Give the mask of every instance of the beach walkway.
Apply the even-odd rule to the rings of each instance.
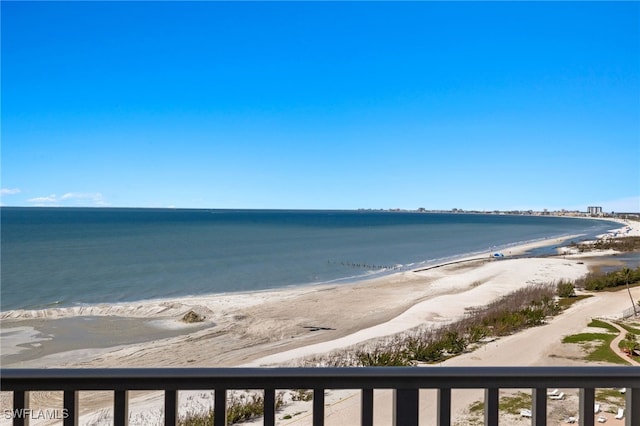
[[[640,366],[640,362],[636,361],[630,357],[623,351],[619,347],[619,342],[624,339],[627,332],[626,330],[617,324],[606,320],[600,320],[614,327],[619,331],[619,335],[612,340],[610,344],[611,350],[621,358],[627,362],[631,364],[636,366]]]

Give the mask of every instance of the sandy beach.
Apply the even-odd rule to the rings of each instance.
[[[140,303],[50,309],[41,311],[11,311],[2,314],[2,368],[35,367],[39,368],[132,367],[215,367],[298,365],[299,360],[402,332],[417,326],[436,326],[461,318],[467,308],[486,304],[519,288],[581,277],[611,253],[572,253],[564,249],[555,257],[525,258],[516,256],[536,247],[557,245],[567,237],[510,248],[503,259],[490,259],[489,255],[419,271],[407,271],[372,280],[345,285],[322,285],[249,293],[148,301]],[[443,365],[579,365],[584,363],[578,349],[561,344],[562,336],[583,331],[592,317],[618,318],[630,303],[626,292],[598,294],[580,302],[547,324],[490,343],[477,350],[446,361]],[[352,393],[334,391],[327,396],[327,424],[345,425],[358,414],[358,400]],[[472,391],[457,391],[454,396],[453,417],[464,420],[468,406],[482,397]],[[110,404],[107,396],[93,398],[81,408],[86,423],[95,423],[96,413]],[[131,406],[135,417],[157,409],[158,396],[144,394]],[[376,392],[376,416],[382,424],[388,424],[390,413],[388,393]],[[570,397],[554,415],[558,418],[577,413],[577,399]],[[309,410],[294,402],[287,409],[304,412],[285,424],[310,424],[310,417],[303,413]],[[420,413],[428,425],[427,413],[433,413],[435,398],[426,390]],[[625,235],[640,236],[640,222],[620,222]],[[180,318],[191,310],[206,318],[202,323],[186,324]],[[80,335],[72,330],[82,328],[80,322],[91,323],[92,332]],[[634,288],[633,299],[640,299],[640,288]],[[615,258],[607,257],[604,263],[615,264]],[[613,414],[607,424],[614,424]],[[3,394],[3,407],[8,396]]]
[[[489,255],[417,272],[410,271],[348,285],[320,285],[269,291],[151,301],[125,304],[50,309],[37,311],[8,311],[2,318],[3,345],[4,367],[80,367],[143,366],[147,367],[184,366],[196,367],[281,364],[299,357],[349,346],[370,339],[397,333],[428,322],[435,324],[450,321],[463,314],[465,308],[483,304],[523,286],[538,283],[550,283],[561,277],[572,279],[588,273],[587,263],[561,258],[490,259]],[[556,241],[544,241],[512,248],[509,255],[515,256],[538,246],[560,243]],[[100,317],[106,321],[95,321],[95,330],[78,340],[75,330]],[[206,318],[203,323],[185,324],[180,318],[191,310]],[[110,344],[110,333],[118,336],[118,344]],[[79,340],[83,346],[70,350],[63,349],[76,347]],[[168,346],[172,352],[171,358],[166,356]]]

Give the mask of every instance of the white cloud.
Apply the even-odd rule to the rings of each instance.
[[[41,197],[37,197],[29,199],[27,201],[36,205],[44,205],[53,204],[53,205],[57,204],[58,200],[56,195],[54,194],[50,194],[52,195]]]
[[[4,188],[0,189],[0,196],[13,195],[20,193],[21,191],[20,189],[16,188],[11,189],[7,188]]]
[[[38,206],[60,206],[64,205],[69,206],[104,206],[108,205],[105,201],[103,195],[100,193],[80,193],[70,192],[59,196],[52,194],[48,196],[32,198],[26,201]]]
[[[100,193],[76,193],[70,192],[72,193],[66,193],[60,197],[60,201],[72,200],[78,202],[85,200],[92,201],[93,205],[102,206],[106,205],[103,195]]]

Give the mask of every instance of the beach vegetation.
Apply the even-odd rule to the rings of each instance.
[[[614,271],[607,273],[591,273],[582,278],[575,281],[575,287],[593,291],[599,291],[607,289],[617,289],[622,286],[632,286],[640,283],[640,267],[635,269],[625,268],[621,270]]]
[[[640,237],[632,236],[624,236],[626,237],[617,238],[599,239],[595,241],[578,243],[572,242],[570,246],[575,247],[580,253],[597,250],[607,250],[612,249],[621,252],[627,252],[640,250]]]
[[[196,311],[190,310],[182,317],[182,321],[188,323],[193,323],[202,322],[204,321],[206,317],[195,312]]]
[[[640,350],[640,342],[638,342],[636,336],[630,333],[627,333],[624,339],[619,342],[619,348],[623,350],[626,354],[633,354],[636,350]]]
[[[502,412],[515,415],[519,415],[521,409],[530,409],[532,405],[532,398],[531,394],[523,392],[518,392],[512,395],[508,395],[504,396],[499,399],[499,411]],[[473,415],[480,415],[484,412],[485,404],[483,401],[474,401],[469,407],[469,413]]]
[[[447,354],[452,355],[456,355],[462,353],[466,350],[468,343],[467,339],[463,336],[457,331],[453,330],[448,330],[437,340],[440,342]]]
[[[564,343],[581,343],[598,341],[602,341],[606,340],[609,335],[604,333],[580,333],[572,335],[565,336],[562,341]]]
[[[233,395],[227,401],[227,411],[226,416],[227,424],[234,424],[260,417],[264,414],[264,400],[262,396],[258,394],[243,394],[239,396]],[[210,409],[205,413],[189,413],[178,421],[179,426],[208,426],[214,424],[215,416],[215,409]],[[277,393],[275,402],[276,410],[280,410],[284,405],[283,394]]]
[[[376,347],[371,351],[358,351],[356,354],[356,358],[358,362],[358,365],[367,367],[370,366],[407,366],[411,365],[411,360],[406,350],[389,348],[380,348]]]
[[[468,309],[464,318],[439,328],[428,328],[420,327],[389,339],[385,339],[325,356],[320,360],[315,358],[306,360],[307,364],[330,366],[406,366],[421,363],[437,363],[465,352],[473,345],[481,344],[485,338],[509,335],[526,328],[543,324],[547,317],[555,315],[561,311],[555,299],[556,289],[554,285],[535,285],[520,289],[485,306]]]
[[[532,404],[532,398],[531,394],[523,392],[517,392],[516,394],[508,396],[501,397],[499,401],[499,411],[504,412],[511,414],[518,415],[522,409],[527,409],[531,408]]]
[[[614,333],[618,334],[618,329],[614,326],[607,322],[596,319],[592,319],[592,321],[587,325],[588,327],[597,328],[602,328]]]
[[[632,329],[627,331],[624,339],[621,340],[618,345],[620,349],[626,353],[629,356],[635,359],[638,359],[637,353],[640,352],[640,333],[635,332],[638,330],[630,327]]]
[[[610,344],[617,334],[611,333],[581,333],[564,337],[562,341],[564,343],[569,343],[580,344],[589,352],[586,356],[585,359],[589,361],[613,363],[616,364],[627,364],[627,362],[621,358],[614,352],[610,349]],[[588,326],[599,327],[599,325],[592,325],[593,321]],[[609,329],[609,327],[600,327]]]
[[[418,338],[412,336],[408,338],[407,345],[407,350],[410,355],[410,358],[418,362],[439,362],[446,359],[444,352],[443,346],[440,342],[431,340]]]
[[[640,328],[634,327],[634,326],[630,324],[620,323],[622,322],[617,322],[618,325],[627,331],[631,333],[633,333],[637,335],[640,335]]]
[[[619,389],[597,389],[595,393],[595,397],[596,401],[604,402],[611,405],[615,406],[619,406],[624,405],[624,398],[625,400],[624,394],[621,393]]]
[[[303,412],[297,412],[293,414],[287,414],[282,417],[283,420],[287,420],[292,419],[292,418],[301,414],[303,414]]]
[[[565,298],[576,297],[575,291],[575,287],[573,283],[569,281],[562,280],[557,283],[557,295],[561,298]]]
[[[485,405],[483,401],[474,401],[476,402],[472,403],[468,410],[472,413],[479,413],[484,412],[484,407]]]
[[[295,401],[309,401],[313,399],[313,393],[311,390],[307,389],[294,389],[293,391],[292,400]]]
[[[561,310],[565,310],[567,309],[575,303],[576,303],[587,298],[593,297],[593,295],[589,294],[585,294],[581,295],[577,295],[574,297],[565,298],[561,298],[557,301],[558,305]]]
[[[634,276],[633,271],[629,268],[624,267],[620,272],[621,278],[624,282],[626,286],[631,303],[634,313],[634,317],[638,315],[638,308],[634,302],[633,299],[630,288],[630,283],[634,281]]]

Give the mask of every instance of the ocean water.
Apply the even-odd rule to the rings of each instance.
[[[588,238],[620,226],[615,223],[598,220],[577,220],[569,218],[497,215],[381,212],[371,211],[282,211],[141,209],[23,208],[2,207],[1,212],[1,270],[0,307],[1,311],[132,301],[183,296],[258,290],[328,282],[347,282],[427,265],[473,253],[490,253],[517,243],[575,234]]]

